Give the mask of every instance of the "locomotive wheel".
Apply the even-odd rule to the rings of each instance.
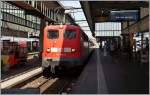
[[[61,76],[62,75],[66,72],[65,71],[62,67],[58,66],[56,66],[55,69],[55,75]]]
[[[50,67],[46,67],[48,68],[43,68],[43,73],[42,71],[43,76],[48,78],[49,77],[50,77],[52,73],[51,74]]]

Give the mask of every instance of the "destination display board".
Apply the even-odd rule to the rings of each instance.
[[[110,14],[109,20],[112,21],[138,21],[139,19],[139,11],[137,10],[122,10],[120,11],[111,11]]]

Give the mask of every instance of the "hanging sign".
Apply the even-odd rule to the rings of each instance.
[[[111,11],[110,14],[110,18],[109,16],[110,21],[138,21],[139,19],[139,11],[137,10],[123,10],[119,11]]]

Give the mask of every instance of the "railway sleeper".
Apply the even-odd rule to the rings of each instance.
[[[83,65],[69,68],[65,66],[61,65],[63,66],[57,66],[53,67],[51,66],[47,67],[43,67],[43,76],[48,78],[49,77],[54,77],[58,76],[58,77],[66,75],[73,76],[78,76],[81,72],[83,68]]]

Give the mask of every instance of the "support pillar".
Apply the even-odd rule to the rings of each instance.
[[[130,43],[130,47],[132,51],[133,49],[133,41],[134,43],[133,36],[134,36],[133,33],[129,33]]]
[[[44,51],[43,50],[43,41],[44,29],[46,25],[46,22],[44,18],[41,18],[40,29],[40,34],[39,35],[40,39],[39,37],[40,48],[40,52]]]
[[[2,1],[0,1],[0,34],[1,36],[1,32],[2,22]]]
[[[2,1],[0,1],[0,35],[1,37],[2,29],[1,31],[2,27],[1,29],[2,25],[2,18],[3,20],[2,15]],[[1,45],[0,49],[2,49],[2,41],[0,39],[0,45]],[[0,53],[1,55],[1,51]]]
[[[141,50],[143,50],[143,47],[144,35],[145,34],[141,33]]]

